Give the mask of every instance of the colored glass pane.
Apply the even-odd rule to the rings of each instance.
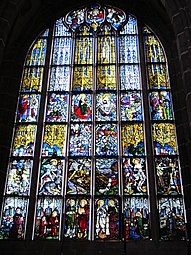
[[[39,92],[41,89],[42,84],[42,80],[44,68],[40,67],[27,67],[25,68],[24,69],[23,76],[21,84],[21,92]]]
[[[92,119],[92,96],[89,94],[77,94],[72,96],[72,105],[71,120],[74,121],[91,121]]]
[[[41,37],[48,37],[49,33],[49,29],[46,29],[41,35]]]
[[[91,169],[91,160],[86,158],[80,158],[78,159],[69,159],[68,168],[68,173],[67,190],[67,194],[90,194],[90,189]]]
[[[18,159],[13,160],[13,158],[9,164],[9,166],[7,179],[6,188],[6,194],[17,195],[29,195],[30,185],[31,174],[32,166],[32,160],[28,159],[24,159],[16,160]]]
[[[153,120],[172,120],[173,116],[172,112],[172,108],[171,97],[170,92],[165,91],[161,91],[159,92],[151,92],[150,95],[150,104],[151,116]]]
[[[40,95],[36,94],[21,94],[19,98],[19,102],[17,116],[17,121],[20,122],[36,122],[38,117],[39,105],[40,99]]]
[[[98,239],[111,239],[116,240],[114,239],[119,239],[119,203],[117,199],[109,197],[110,198],[96,199],[95,202],[95,238]]]
[[[37,41],[32,48],[27,56],[27,58],[25,64],[25,65],[30,66],[36,66],[43,65],[45,64],[45,60],[47,44],[47,39],[43,38],[42,38],[38,40]]]
[[[176,138],[175,133],[174,124],[168,123],[158,123],[160,124],[154,123],[153,126],[153,138],[155,154],[158,155],[173,155],[177,153],[177,149]]]
[[[119,189],[118,182],[118,164],[117,159],[105,158],[101,158],[103,159],[96,159],[96,179],[95,184],[96,182],[95,189],[96,195],[118,195],[118,187]]]
[[[97,67],[97,89],[100,90],[116,90],[116,75],[115,66],[113,65],[102,65]]]
[[[133,121],[135,120],[140,121],[143,119],[142,112],[142,99],[141,94],[140,92],[132,91],[134,92],[121,93],[120,101],[121,107],[121,120],[124,121]]]
[[[140,77],[139,66],[137,65],[121,65],[120,68],[120,77],[121,89],[124,90],[137,90],[141,89],[141,82]]]
[[[66,130],[66,126],[64,125],[46,125],[45,127],[43,143],[42,154],[44,156],[64,156],[65,154],[65,146]]]
[[[120,34],[137,34],[138,29],[137,28],[137,22],[136,18],[130,15],[128,15],[128,20],[127,24],[123,27],[122,31],[120,31]]]
[[[67,28],[63,23],[63,18],[62,18],[58,20],[57,20],[55,24],[54,35],[57,36],[71,36],[71,35],[70,31],[69,33]]]
[[[89,199],[85,198],[81,198],[75,199],[77,198],[66,199],[66,207],[64,233],[65,238],[88,239],[89,229]]]
[[[124,191],[125,195],[142,195],[146,194],[147,190],[147,181],[145,161],[143,158],[123,158],[123,164],[122,164],[124,183]]]
[[[91,26],[94,31],[96,31],[99,26],[103,23],[105,18],[105,14],[104,10],[99,6],[101,5],[94,4],[96,5],[92,5],[90,9],[87,10],[87,15],[86,22]]]
[[[138,38],[139,37],[130,35],[128,36],[121,36],[119,39],[119,47],[120,59],[120,63],[138,63],[139,61],[138,52],[139,54],[138,45]]]
[[[34,125],[18,125],[20,126],[16,126],[15,133],[15,134],[12,151],[12,155],[15,156],[33,156],[34,150],[34,144],[36,132],[36,128],[38,128]]]
[[[80,10],[75,10],[71,12],[67,15],[65,21],[66,19],[66,22],[73,31],[75,31],[80,25],[81,24],[84,22],[85,10],[86,9],[78,9]]]
[[[144,141],[143,126],[140,122],[140,124],[122,124],[122,147],[122,152],[124,156],[143,156],[145,152],[144,151]]]
[[[35,239],[57,239],[59,238],[60,226],[60,222],[61,204],[61,200],[56,198],[48,197],[44,198],[39,198],[37,202],[36,216],[35,221],[35,226],[34,233]]]
[[[132,197],[130,198],[125,198],[124,201],[124,215],[125,223],[124,221],[125,227],[125,236],[126,240],[131,240],[148,239],[149,237],[149,218],[148,199],[146,198]]]
[[[181,188],[180,177],[178,160],[177,158],[173,158],[165,157],[161,158],[161,157],[155,159],[155,162],[157,174],[157,188],[158,194],[169,195],[174,195],[181,194]]]
[[[67,91],[69,90],[70,80],[70,70],[69,66],[59,66],[57,67],[52,67],[51,70],[50,79],[49,90],[52,91]]]
[[[116,107],[116,103],[117,99],[116,94],[112,93],[100,93],[96,95],[96,120],[99,121],[112,121],[116,120],[116,114],[117,110]]]
[[[71,124],[70,138],[70,142],[69,147],[70,145],[70,150],[69,155],[72,156],[87,156],[91,155],[91,151],[92,141],[91,142],[92,134],[92,126],[89,124]]]
[[[106,14],[106,19],[110,24],[111,22],[112,27],[117,30],[120,26],[121,27],[123,23],[126,19],[125,13],[121,10],[114,8],[108,8]]]
[[[39,185],[38,194],[41,195],[61,195],[62,189],[62,178],[63,174],[64,160],[57,159],[53,158],[49,159],[50,158],[46,158],[42,160],[41,168],[40,170]]]
[[[75,64],[92,64],[92,60],[93,40],[91,37],[78,37],[76,38],[75,53]]]
[[[52,93],[48,95],[48,99],[46,115],[46,121],[49,122],[59,122],[66,121],[67,117],[68,105],[68,94],[60,94]]]
[[[166,65],[162,64],[152,64],[147,66],[148,72],[148,80],[149,88],[152,89],[168,89],[170,88],[169,81],[167,74]]]
[[[109,36],[101,36],[103,37],[98,37],[98,63],[101,64],[110,64],[115,63],[115,41],[114,39],[116,38]]]
[[[170,197],[172,198],[163,198],[159,199],[159,209],[160,225],[160,229],[161,239],[164,240],[185,240],[185,228],[184,209],[183,202],[182,198]]]
[[[2,217],[0,229],[0,239],[16,239],[20,240],[24,239],[25,228],[26,222],[26,217],[28,200],[23,198],[13,197],[6,197],[4,203],[2,213]]]
[[[62,37],[60,38],[55,38],[54,41],[54,47],[52,59],[52,64],[55,65],[65,65],[70,64],[71,58],[71,48],[72,38],[68,37]]]
[[[93,75],[92,66],[77,66],[75,67],[74,68],[74,72],[73,76],[72,89],[75,91],[79,91],[92,90],[93,88]]]
[[[149,36],[145,36],[145,47],[146,61],[149,62],[165,62],[165,56],[164,51],[159,41],[156,37],[157,36],[151,35],[147,35]]]
[[[96,155],[103,156],[103,155],[110,156],[114,156],[118,154],[118,138],[117,125],[115,124],[98,124],[100,125],[96,125]]]

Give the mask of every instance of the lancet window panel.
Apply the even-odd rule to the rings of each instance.
[[[50,28],[42,33],[33,44],[27,55],[23,70],[7,171],[1,218],[0,239],[25,239],[26,231],[32,239],[45,240],[64,240],[70,239],[101,240],[147,240],[156,238],[156,233],[160,232],[160,240],[185,240],[185,225],[184,198],[181,180],[181,173],[170,83],[167,60],[164,49],[157,36],[134,16],[116,7],[94,4],[89,6],[70,11],[67,15],[55,21]],[[29,205],[35,208],[33,220],[28,212]],[[29,230],[27,222],[34,220],[33,231]],[[159,219],[156,225],[152,225],[153,218]],[[155,197],[151,191],[156,190]],[[36,197],[35,201],[29,198]],[[154,198],[156,203],[151,203]]]

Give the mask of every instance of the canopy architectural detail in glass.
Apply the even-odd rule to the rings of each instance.
[[[185,240],[185,216],[176,131],[167,61],[165,52],[157,36],[144,24],[137,25],[138,20],[132,15],[114,7],[96,4],[71,11],[64,17],[59,19],[48,29],[39,36],[29,51],[24,64],[9,160],[2,209],[0,231],[0,239],[25,239],[28,221],[32,221],[28,213],[30,202],[35,207],[33,232],[31,238],[44,240],[49,239],[57,239],[118,240],[122,239],[133,240],[143,240],[152,239],[152,229],[158,228],[161,240]],[[152,190],[156,191],[156,204],[151,203]],[[158,217],[158,226],[152,226],[152,217]],[[29,198],[37,196],[35,203]],[[158,208],[158,216],[153,214]],[[147,157],[149,148],[151,157]]]

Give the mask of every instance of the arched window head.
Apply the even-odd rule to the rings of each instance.
[[[163,240],[185,240],[185,221],[182,186],[170,83],[166,55],[158,38],[149,27],[141,23],[132,15],[114,7],[94,5],[71,11],[64,17],[59,19],[36,39],[26,57],[21,82],[6,181],[2,211],[0,235],[0,239],[24,239],[26,231],[35,239],[77,239],[100,240],[135,240],[159,238]],[[27,230],[28,223],[34,219],[33,231]],[[33,213],[29,213],[29,205]]]

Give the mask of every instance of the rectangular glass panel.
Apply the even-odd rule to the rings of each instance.
[[[28,199],[23,198],[11,197],[7,197],[6,199],[5,197],[2,213],[1,223],[0,230],[0,239],[15,239],[22,240],[24,239],[26,223],[26,217],[27,211]]]
[[[98,37],[98,47],[97,51],[98,55],[98,63],[101,64],[110,64],[115,63],[115,38],[111,36],[107,35],[109,36],[106,36]]]
[[[39,92],[41,91],[42,81],[43,74],[44,70],[44,68],[40,67],[27,67],[25,68],[24,69],[23,76],[21,84],[21,88],[20,92]]]
[[[166,65],[162,64],[152,64],[147,66],[148,74],[148,80],[149,88],[152,89],[168,89],[170,88],[169,79],[168,80]]]
[[[100,198],[95,200],[95,238],[98,239],[102,240],[107,239],[115,240],[119,239],[119,204],[118,199],[109,197],[109,198]]]
[[[66,121],[67,117],[68,109],[68,94],[63,94],[49,93],[48,96],[48,100],[46,114],[46,121],[49,122],[62,122]]]
[[[129,35],[130,36],[121,36],[119,39],[119,49],[120,59],[120,63],[138,63],[139,61],[138,52],[139,54],[138,43],[138,38],[137,36],[133,36]]]
[[[91,160],[87,158],[80,158],[78,159],[69,159],[68,168],[68,173],[67,190],[67,194],[90,194],[90,190],[91,170]]]
[[[147,179],[146,172],[145,159],[143,158],[123,158],[122,168],[123,170],[123,176],[124,190],[124,194],[127,195],[145,195],[147,192]]]
[[[140,90],[141,88],[141,84],[140,75],[139,66],[137,65],[121,65],[120,68],[120,76],[121,90]]]
[[[70,145],[69,155],[72,156],[89,156],[91,155],[92,137],[92,125],[88,124],[71,124],[70,137],[70,141],[69,145]]]
[[[32,166],[33,161],[29,159],[19,159],[21,160],[16,159],[12,159],[10,163],[9,164],[7,180],[6,187],[6,194],[17,195],[29,195],[31,178]]]
[[[21,94],[19,97],[19,102],[17,114],[17,122],[37,122],[38,116],[40,99],[40,95],[36,94]]]
[[[141,92],[134,91],[132,92],[121,93],[120,99],[121,111],[121,120],[124,121],[142,121],[143,118],[142,113],[142,99]]]
[[[56,67],[52,67],[51,70],[50,79],[49,90],[52,91],[69,91],[70,79],[70,67],[68,66],[60,66]]]
[[[145,154],[144,145],[144,139],[143,126],[140,122],[139,124],[122,124],[122,138],[121,136],[122,142],[122,152],[124,156],[142,156]]]
[[[91,121],[92,119],[92,95],[88,94],[77,94],[72,96],[72,102],[71,117],[71,121]]]
[[[118,195],[118,190],[119,186],[118,181],[118,163],[117,159],[106,158],[102,158],[100,159],[96,159],[96,177],[95,184],[96,182],[95,189],[95,194],[98,195]]]
[[[170,92],[165,91],[155,92],[157,91],[149,93],[150,99],[150,106],[151,116],[153,120],[171,120],[173,119],[172,104]]]
[[[114,156],[118,154],[118,134],[117,125],[115,124],[98,124],[100,125],[96,125],[96,143],[95,141],[96,149],[96,155],[103,156]]]
[[[15,133],[14,142],[13,140],[12,155],[15,156],[33,156],[34,152],[34,145],[36,134],[36,129],[37,129],[36,125],[18,125],[20,126],[16,126]]]
[[[92,64],[93,60],[92,58],[93,58],[92,52],[93,50],[93,39],[90,37],[78,37],[76,38],[75,53],[75,64]]]
[[[124,212],[125,218],[124,216],[125,223],[124,221],[125,227],[125,237],[127,240],[131,240],[148,239],[150,230],[149,227],[149,213],[148,198],[132,197],[130,198],[125,198],[124,201]]]
[[[164,51],[158,39],[153,35],[147,35],[149,36],[145,36],[145,42],[146,59],[147,62],[165,62],[165,56]]]
[[[116,74],[115,65],[99,65],[97,68],[97,89],[100,90],[116,90]]]
[[[44,158],[42,161],[40,171],[39,183],[38,194],[41,195],[61,195],[62,191],[63,173],[64,164],[64,160],[57,159],[53,158],[49,159],[50,158]]]
[[[66,37],[62,38],[55,38],[54,41],[54,48],[52,58],[52,64],[55,65],[69,65],[71,60],[71,54],[72,38],[70,37]]]
[[[177,147],[176,140],[175,129],[174,124],[168,123],[154,123],[153,126],[153,138],[155,154],[158,155],[173,155],[177,154]]]
[[[39,38],[32,48],[27,56],[27,58],[25,64],[25,65],[30,66],[35,66],[44,65],[45,63],[46,52],[47,46],[47,39],[45,38],[41,38],[40,40]]]
[[[64,125],[47,125],[45,126],[44,135],[42,152],[42,156],[64,156],[65,154],[65,148],[66,130],[66,126]]]
[[[116,94],[112,93],[100,93],[96,95],[96,120],[99,121],[115,121],[117,117],[117,107],[116,103],[117,99]]]
[[[183,200],[180,198],[175,197],[173,198],[163,198],[159,199],[159,211],[160,225],[160,229],[161,239],[164,240],[184,240],[186,239],[185,234],[185,225]]]
[[[180,176],[178,160],[177,158],[161,157],[163,158],[157,158],[155,159],[155,163],[157,174],[157,188],[158,194],[167,195],[176,195],[181,194],[181,187]]]
[[[35,224],[34,235],[35,239],[59,239],[60,229],[60,217],[62,205],[61,203],[61,199],[49,197],[45,197],[47,198],[40,198],[37,200],[37,204],[36,215]]]
[[[65,238],[87,239],[88,238],[89,230],[89,211],[90,203],[89,199],[85,198],[72,198],[66,200],[66,214],[65,219],[64,234]]]
[[[72,89],[74,91],[81,91],[92,90],[93,88],[93,75],[92,66],[77,66],[75,67],[74,68],[74,72],[73,76]]]

